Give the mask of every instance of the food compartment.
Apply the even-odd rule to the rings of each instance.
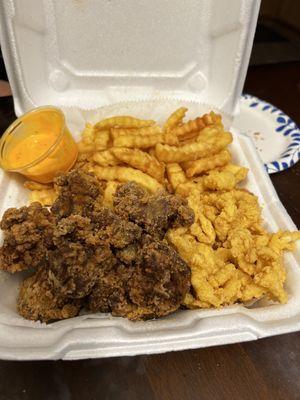
[[[279,321],[283,318],[299,314],[300,295],[297,289],[300,285],[300,273],[296,260],[299,256],[299,249],[298,253],[285,255],[285,259],[288,275],[286,287],[290,301],[286,305],[272,304],[265,301],[254,302],[248,306],[236,305],[219,309],[208,309],[188,311],[180,311],[161,320],[150,321],[145,323],[145,329],[160,329],[161,324],[171,328],[176,322],[178,315],[181,315],[180,319],[188,324],[191,318],[203,318],[215,316],[244,314],[258,321]],[[233,156],[233,161],[250,169],[249,177],[242,185],[258,196],[266,226],[270,231],[283,230],[295,230],[294,225],[281,205],[251,141],[248,137],[242,135],[237,132],[233,132],[234,138],[231,148]],[[86,122],[94,123],[102,118],[114,115],[130,114],[142,118],[150,117],[162,122],[177,106],[185,106],[189,108],[187,118],[193,118],[202,113],[211,109],[208,105],[193,103],[185,103],[173,101],[169,103],[158,101],[154,102],[135,102],[116,105],[95,110],[86,111],[75,109],[65,109],[66,118],[71,131],[77,139]],[[101,314],[86,314],[71,320],[60,321],[49,325],[34,323],[25,320],[17,314],[15,305],[20,279],[20,275],[9,275],[3,272],[0,287],[5,296],[0,301],[0,322],[15,325],[43,327],[50,330],[52,326],[67,327],[71,324],[74,328],[77,323],[84,324],[89,319],[99,319],[99,328],[104,318],[114,322],[114,326],[130,326],[134,329],[141,324],[127,321],[122,318],[115,318]],[[17,207],[23,205],[27,202],[27,190],[22,187],[22,180],[16,180],[14,176],[9,177],[2,172],[2,182],[1,192],[4,196],[1,206],[1,216],[7,207]],[[3,190],[6,184],[7,190]]]

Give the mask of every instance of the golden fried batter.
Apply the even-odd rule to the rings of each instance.
[[[172,227],[185,226],[189,226],[194,220],[194,214],[192,209],[188,207],[186,200],[176,195],[168,195],[165,193],[157,193],[153,195],[149,195],[147,191],[135,183],[131,182],[118,188],[115,193],[114,202],[115,212],[122,217],[126,218],[142,227],[146,233],[159,238],[163,238],[168,229]]]
[[[190,269],[174,250],[163,242],[155,241],[149,236],[144,236],[142,245],[135,254],[128,265],[122,264],[118,264],[107,274],[103,275],[92,292],[89,298],[89,307],[92,311],[111,312],[113,315],[126,317],[133,320],[137,320],[161,317],[170,313],[178,309],[189,289],[190,283]]]
[[[43,322],[49,322],[47,321],[69,318],[76,316],[82,306],[82,301],[76,300],[71,300],[67,298],[61,297],[54,293],[48,278],[47,269],[41,268],[36,274],[24,280],[21,286],[18,298],[17,307],[18,311],[24,318],[32,320],[39,320]]]
[[[0,226],[4,233],[4,243],[0,250],[0,263],[1,269],[10,272],[14,272],[24,270],[30,268],[37,268],[43,265],[45,261],[47,250],[51,248],[52,244],[53,226],[55,219],[49,211],[39,203],[33,203],[28,207],[23,207],[19,209],[11,208],[4,213]]]
[[[132,243],[140,238],[142,229],[130,222],[122,220],[109,209],[102,208],[92,214],[90,218],[74,215],[61,219],[54,230],[54,249],[49,254],[49,261],[50,279],[58,294],[74,298],[81,298],[89,295],[95,284],[100,277],[105,274],[116,264],[117,260],[114,254],[115,249],[122,248]]]
[[[168,239],[191,268],[192,272],[191,278],[192,290],[185,300],[186,307],[195,308],[218,307],[239,302],[248,302],[266,295],[271,299],[283,303],[287,301],[287,295],[284,289],[286,274],[283,262],[283,250],[293,250],[295,240],[300,238],[300,232],[278,232],[274,234],[267,232],[262,225],[261,213],[257,197],[245,190],[235,190],[227,192],[205,192],[193,191],[188,198],[188,203],[195,213],[195,222],[188,228],[173,229],[168,232]]]
[[[67,217],[72,214],[77,214],[85,216],[96,208],[99,203],[102,204],[102,199],[103,189],[94,175],[77,169],[56,178],[55,182],[58,192],[58,197],[51,208],[52,213],[59,218]]]
[[[194,213],[188,206],[186,200],[163,193],[151,196],[137,184],[131,183],[119,186],[115,199],[117,212],[102,206],[102,189],[95,176],[79,171],[73,171],[57,179],[59,194],[50,212],[38,203],[34,203],[30,206],[7,211],[1,224],[5,237],[5,243],[1,251],[2,262],[1,267],[12,272],[33,266],[40,267],[35,274],[23,282],[18,299],[18,310],[25,318],[47,322],[77,315],[84,303],[93,311],[105,311],[134,320],[153,318],[169,314],[179,308],[190,288],[190,269],[173,248],[163,241],[165,233],[170,227],[187,226],[194,221]]]

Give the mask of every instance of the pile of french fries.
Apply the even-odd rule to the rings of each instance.
[[[131,116],[116,116],[105,119],[94,125],[87,123],[81,135],[81,139],[78,144],[79,154],[74,168],[80,168],[94,173],[100,180],[110,182],[107,186],[107,196],[105,200],[110,205],[113,194],[119,183],[133,181],[139,184],[151,192],[163,189],[180,194],[185,197],[195,188],[199,191],[208,190],[229,190],[235,187],[237,183],[246,177],[248,170],[231,163],[231,155],[227,147],[232,141],[232,135],[223,128],[221,116],[212,112],[188,121],[183,121],[188,108],[181,107],[172,113],[167,119],[163,126],[159,126],[154,120],[146,120],[135,118]],[[56,198],[56,191],[53,185],[43,185],[32,182],[26,182],[25,186],[31,190],[30,201],[39,201],[45,205],[51,205]]]

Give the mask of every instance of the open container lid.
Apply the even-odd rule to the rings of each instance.
[[[118,0],[1,0],[0,5],[0,22],[1,43],[15,102],[15,112],[19,115],[34,107],[47,104],[62,106],[73,106],[88,109],[128,100],[150,100],[169,97],[206,103],[231,116],[235,114],[246,74],[260,4],[259,0]]]

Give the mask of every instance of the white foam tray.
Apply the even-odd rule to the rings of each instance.
[[[115,114],[129,114],[162,120],[178,106],[187,105],[190,118],[214,108],[221,110],[228,127],[238,109],[238,103],[247,68],[259,5],[259,0],[144,0],[71,0],[1,0],[0,5],[0,37],[7,69],[14,96],[15,110],[18,115],[35,106],[51,104],[63,107],[69,127],[76,137],[86,121],[94,122],[98,119]],[[21,276],[2,273],[0,277],[0,357],[7,359],[71,359],[157,353],[166,351],[195,348],[250,340],[300,329],[300,250],[298,246],[296,253],[285,256],[288,273],[286,287],[289,297],[287,305],[268,305],[259,301],[250,308],[238,305],[221,309],[180,311],[160,320],[135,323],[103,314],[90,314],[48,325],[25,320],[16,313],[16,298]],[[250,168],[246,186],[259,196],[267,226],[272,231],[283,229],[295,230],[295,226],[281,204],[250,139],[234,131],[234,142],[232,146],[235,161]],[[22,179],[0,171],[0,217],[7,207],[20,206],[27,202],[27,192],[21,187]]]
[[[288,272],[286,287],[289,297],[288,303],[284,305],[256,303],[250,308],[239,305],[224,308],[220,310],[203,310],[181,311],[159,320],[143,322],[133,322],[103,314],[90,314],[48,325],[25,320],[16,313],[16,298],[21,277],[17,275],[9,275],[2,272],[0,284],[0,357],[11,359],[54,359],[61,358],[70,359],[151,353],[208,346],[250,340],[300,329],[300,270],[298,266],[300,259],[300,247],[295,253],[286,255],[285,260]],[[267,228],[274,232],[279,229],[294,230],[295,226],[280,202],[250,138],[234,132],[234,141],[231,147],[235,162],[250,168],[250,172],[245,185],[253,192],[258,195]],[[96,111],[85,111],[74,109],[65,109],[68,125],[76,137],[86,121],[94,122],[108,115],[132,113],[142,118],[155,117],[161,122],[172,110],[182,104],[189,108],[189,116],[193,117],[207,110],[207,106],[196,103],[172,101],[166,102],[154,101],[152,102],[135,102],[105,107]],[[1,172],[0,179],[0,216],[8,207],[24,205],[27,201],[27,191],[21,187],[21,180]]]

